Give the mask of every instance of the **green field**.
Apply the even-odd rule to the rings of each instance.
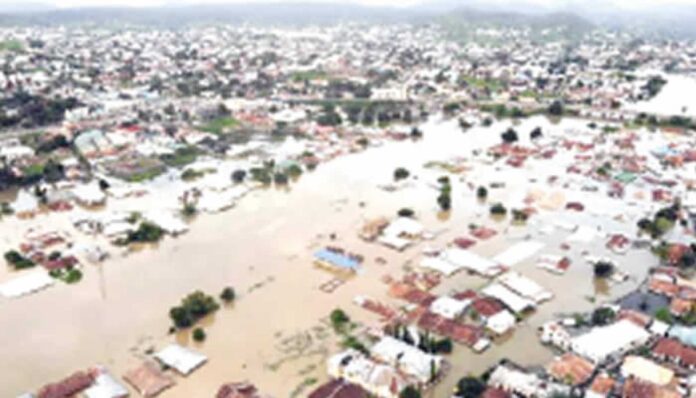
[[[4,41],[0,41],[0,52],[6,51],[13,52],[20,52],[24,51],[24,47],[22,43],[20,41],[16,40],[6,40]]]
[[[228,130],[236,127],[240,124],[238,120],[232,117],[221,117],[213,120],[204,125],[199,127],[200,130],[206,132],[218,135],[222,134]]]

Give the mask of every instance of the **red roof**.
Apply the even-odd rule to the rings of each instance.
[[[91,386],[94,382],[94,376],[85,372],[77,372],[72,375],[59,382],[49,384],[41,388],[37,394],[37,398],[68,398],[73,396]]]
[[[664,357],[674,360],[678,360],[683,366],[690,367],[696,367],[696,349],[687,346],[676,340],[664,338],[659,340],[653,349],[653,355]]]
[[[336,378],[320,386],[307,396],[309,398],[368,398],[369,394],[361,387]]]
[[[475,301],[472,304],[472,308],[482,316],[485,317],[490,317],[504,310],[503,305],[494,298],[486,297],[475,299]]]
[[[492,387],[488,387],[481,397],[482,398],[510,398],[511,396],[510,394],[505,391],[501,389]]]
[[[427,311],[419,318],[418,326],[422,329],[444,336],[450,337],[455,341],[470,346],[474,346],[482,336],[484,331],[480,328],[472,325],[461,324],[455,321],[447,319],[431,312]]]
[[[476,244],[476,241],[471,239],[465,238],[457,238],[454,240],[454,244],[458,247],[462,249],[466,249]]]

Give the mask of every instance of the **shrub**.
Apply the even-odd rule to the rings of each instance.
[[[207,336],[205,331],[201,328],[195,328],[192,333],[192,335],[193,339],[197,342],[204,342]]]

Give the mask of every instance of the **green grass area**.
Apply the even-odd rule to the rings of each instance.
[[[228,130],[236,127],[240,124],[238,120],[232,117],[222,117],[213,120],[204,125],[198,128],[202,131],[218,135],[222,134]]]
[[[191,146],[186,146],[177,149],[174,154],[167,155],[163,155],[159,158],[168,166],[173,167],[178,167],[185,166],[194,162],[197,158],[199,154],[198,148]]]
[[[459,76],[459,83],[466,83],[468,86],[483,90],[486,88],[492,92],[496,92],[503,89],[503,84],[501,81],[494,79],[482,79],[470,76]]]
[[[25,177],[40,176],[42,176],[44,172],[44,165],[39,163],[38,163],[26,167],[22,169],[22,171]]]
[[[154,168],[130,175],[125,179],[129,182],[141,182],[148,181],[162,174],[165,170],[162,168]]]
[[[0,41],[0,52],[6,51],[11,52],[23,52],[24,50],[24,45],[18,40],[6,40],[4,41]]]
[[[312,70],[308,71],[301,71],[295,72],[291,74],[291,80],[297,82],[308,80],[324,79],[328,77],[327,73],[323,71],[317,70]]]

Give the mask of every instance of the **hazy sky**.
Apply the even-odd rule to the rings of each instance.
[[[0,0],[0,5],[10,5],[15,6],[25,3],[33,3],[48,4],[66,8],[71,7],[111,6],[115,5],[144,7],[151,6],[159,6],[169,4],[186,4],[242,2],[246,3],[257,2],[264,2],[294,1],[292,0],[205,0],[201,1],[189,0],[29,0]],[[692,5],[696,6],[696,0],[585,0],[580,3],[596,3],[604,5],[608,3],[624,8],[647,8],[664,4]],[[347,1],[331,0],[308,0],[316,2],[350,2],[368,5],[382,5],[405,6],[420,3],[428,3],[428,0],[351,0]],[[569,0],[523,0],[522,2],[527,4],[532,3],[553,8],[555,6],[563,7]],[[515,0],[489,0],[485,3],[494,4],[514,4]],[[466,4],[467,0],[461,0],[462,5]]]

